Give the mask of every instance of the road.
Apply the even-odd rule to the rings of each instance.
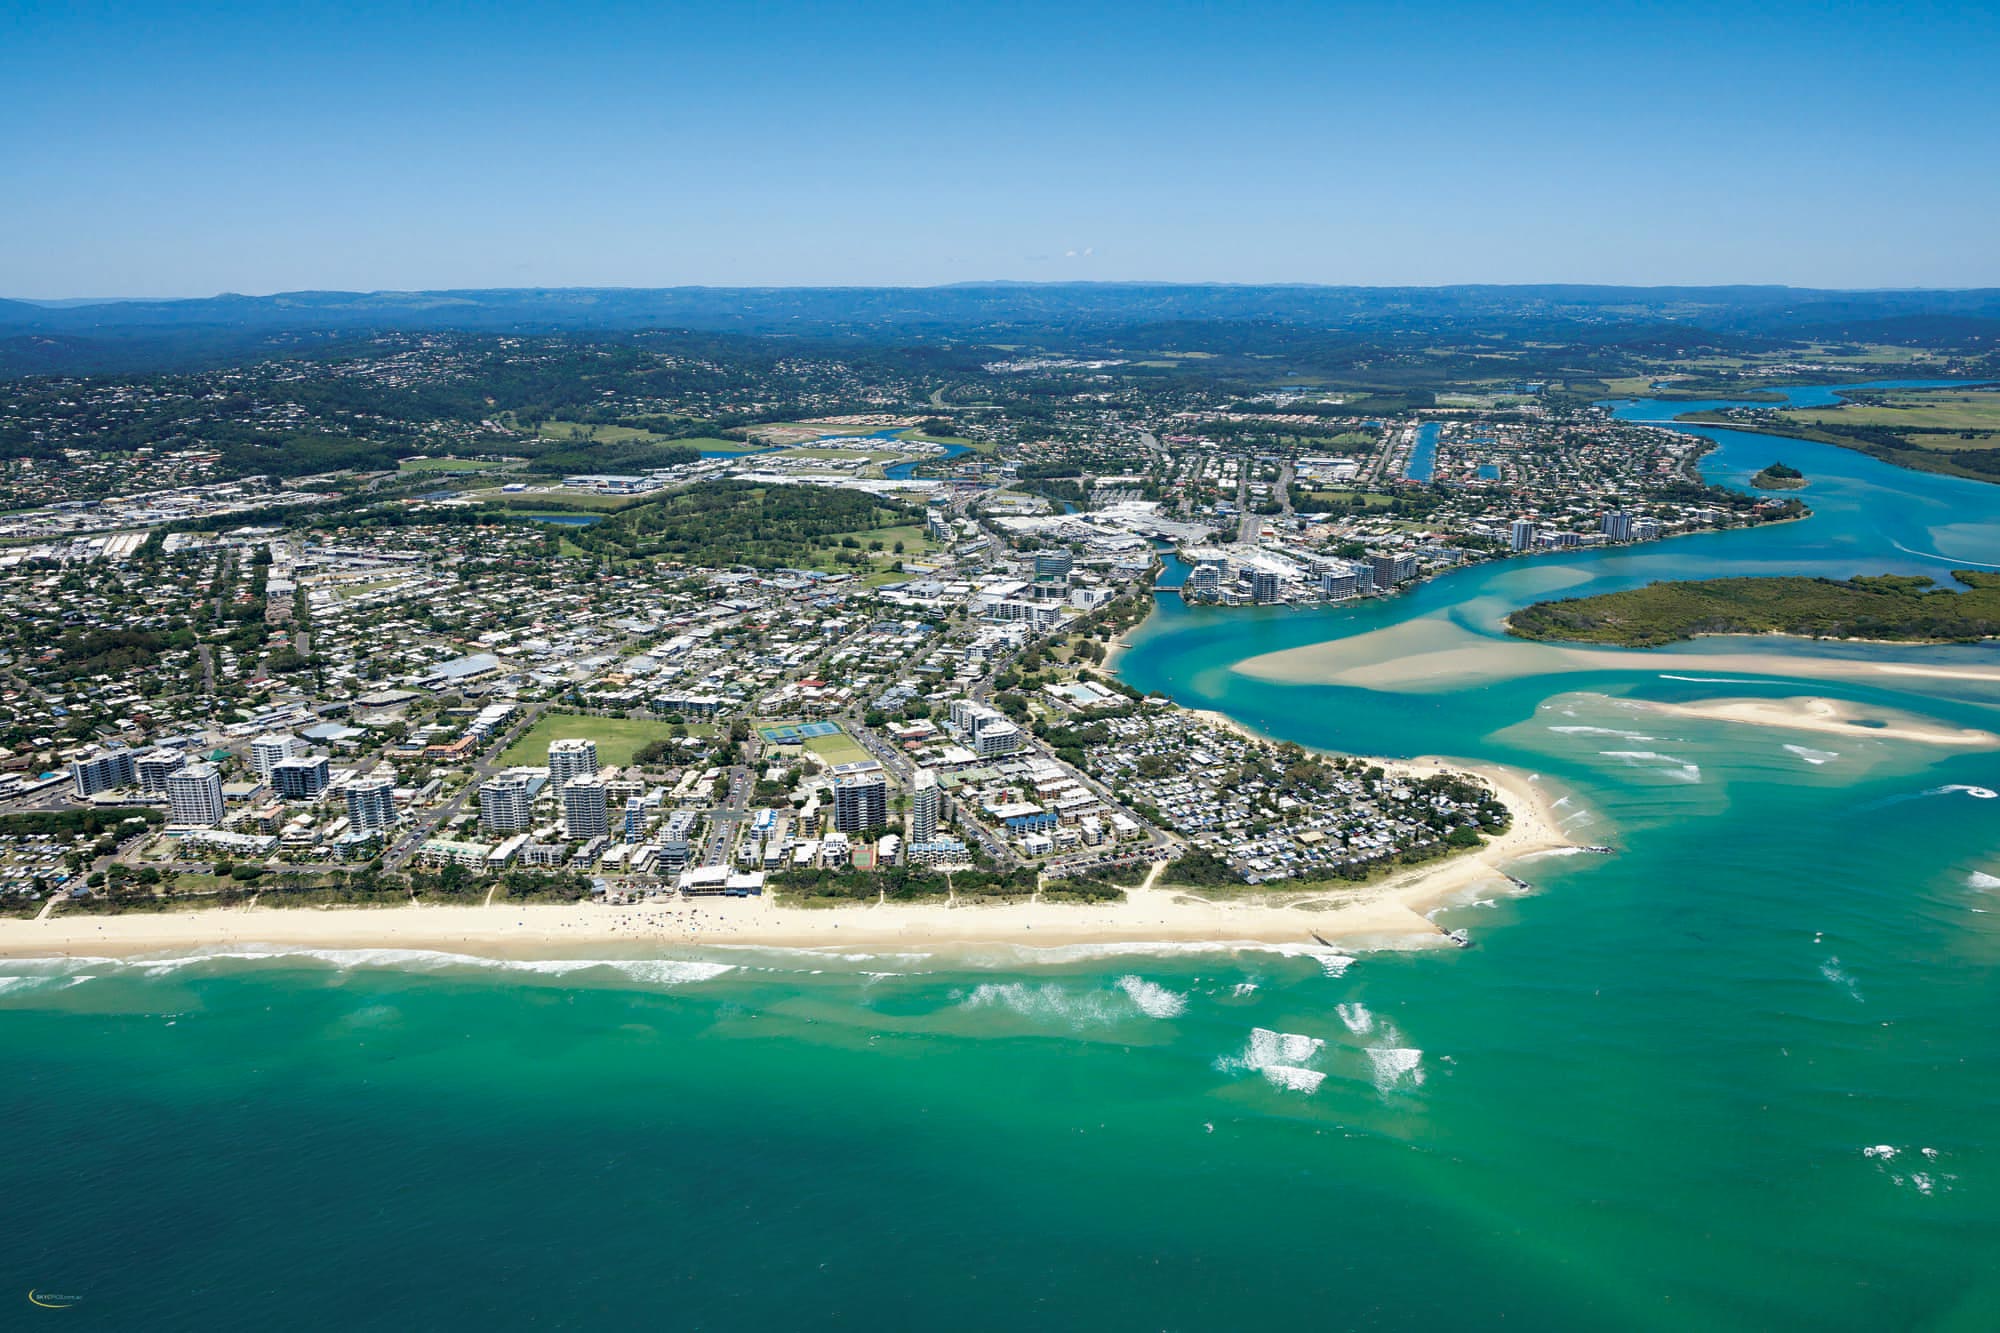
[[[469,777],[462,789],[447,803],[430,811],[393,844],[383,857],[384,869],[400,871],[413,859],[421,843],[459,814],[482,782],[499,769],[498,759],[510,746],[530,729],[551,706],[547,701],[522,705],[522,716],[501,733],[471,765]]]

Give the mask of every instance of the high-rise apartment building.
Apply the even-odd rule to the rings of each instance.
[[[222,821],[225,811],[220,771],[214,763],[189,764],[170,775],[167,780],[170,822],[179,825],[213,827]]]

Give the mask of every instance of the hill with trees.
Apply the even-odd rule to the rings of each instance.
[[[1510,634],[1526,639],[1654,647],[1702,635],[1780,633],[1800,636],[1918,642],[1972,642],[2000,636],[2000,574],[1958,570],[1952,575],[1967,588],[1962,592],[1935,586],[1930,578],[1889,575],[1838,580],[1788,576],[1664,582],[1642,588],[1587,597],[1540,602],[1513,613],[1506,624]]]

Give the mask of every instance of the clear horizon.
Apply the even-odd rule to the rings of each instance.
[[[998,281],[1362,285],[1790,286],[1856,290],[2000,287],[1990,219],[2000,214],[2000,111],[1988,92],[2000,21],[1990,10],[1868,3],[1829,12],[1790,0],[1757,9],[1559,4],[1530,12],[1461,0],[1415,14],[1392,5],[1269,5],[1223,18],[1199,6],[975,7],[939,14],[902,3],[840,9],[786,2],[747,11],[680,4],[405,12],[384,7],[92,6],[19,10],[0,20],[0,166],[12,188],[0,292],[27,299],[152,299],[238,293],[545,287],[915,287]]]
[[[1437,283],[1347,283],[1290,281],[1250,282],[1211,280],[1049,278],[1045,279],[971,279],[934,283],[807,283],[663,284],[648,287],[622,283],[574,284],[520,284],[488,287],[294,288],[265,291],[224,290],[202,293],[177,293],[154,296],[20,296],[0,291],[0,299],[48,307],[127,303],[211,300],[232,296],[256,299],[329,291],[359,296],[413,294],[447,291],[561,291],[770,290],[941,290],[957,287],[1082,285],[1086,286],[1217,287],[1292,287],[1371,290],[1439,290],[1459,287],[1533,288],[1538,287],[1617,288],[1665,290],[1770,289],[1829,292],[1860,295],[1905,292],[1968,292],[2000,289],[2000,284],[1960,286],[1884,286],[1814,287],[1780,283],[1708,283],[1702,282],[1610,283],[1585,280]]]

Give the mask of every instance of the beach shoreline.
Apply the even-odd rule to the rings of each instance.
[[[177,950],[262,951],[401,949],[512,957],[577,957],[584,950],[752,946],[779,949],[846,949],[941,953],[1004,946],[1033,950],[1129,946],[1137,954],[1154,945],[1216,948],[1275,946],[1424,947],[1448,942],[1426,915],[1483,882],[1504,880],[1504,866],[1531,854],[1574,845],[1562,833],[1547,792],[1526,775],[1475,763],[1428,759],[1383,762],[1385,768],[1418,777],[1446,769],[1471,773],[1491,783],[1512,816],[1509,830],[1477,848],[1351,889],[1326,886],[1217,900],[1174,886],[1130,889],[1124,902],[1098,905],[1050,903],[788,906],[769,898],[665,900],[621,907],[601,904],[291,908],[239,907],[107,916],[78,914],[0,921],[0,958],[139,955]]]

